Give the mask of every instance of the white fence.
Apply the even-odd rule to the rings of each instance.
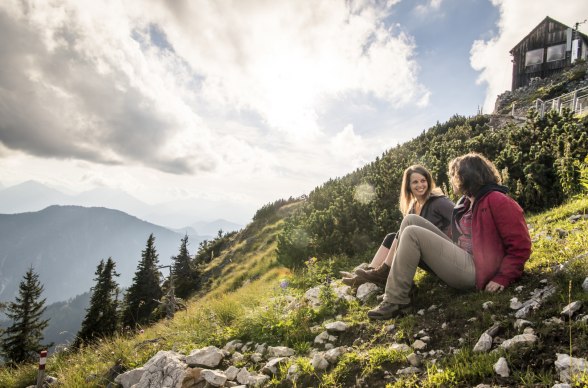
[[[560,113],[566,108],[578,115],[588,114],[588,87],[584,87],[550,100],[543,101],[537,98],[535,106],[541,117],[543,117],[546,112],[554,110]]]

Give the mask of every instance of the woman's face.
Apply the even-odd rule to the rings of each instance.
[[[424,199],[428,189],[428,183],[426,177],[421,174],[415,172],[410,175],[410,189],[413,196],[418,200]]]

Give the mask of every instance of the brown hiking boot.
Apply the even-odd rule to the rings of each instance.
[[[378,320],[387,320],[400,315],[403,315],[406,309],[410,305],[404,305],[396,304],[385,301],[383,301],[375,308],[369,311],[368,312],[368,318]]]
[[[378,268],[374,269],[367,270],[359,269],[355,271],[356,275],[360,277],[365,279],[367,282],[371,282],[383,287],[385,287],[390,270],[390,266],[384,263],[383,262]]]
[[[351,277],[346,277],[342,279],[342,283],[351,287],[357,287],[363,284],[368,282],[369,281],[355,274],[352,274]]]

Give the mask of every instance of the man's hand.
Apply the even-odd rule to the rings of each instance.
[[[492,292],[499,292],[503,291],[505,287],[495,282],[491,281],[486,285],[485,290],[485,291]]]

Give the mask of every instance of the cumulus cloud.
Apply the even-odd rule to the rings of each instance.
[[[130,1],[108,0],[98,2],[67,0],[49,2],[8,0],[0,3],[0,102],[0,141],[5,147],[41,157],[82,160],[106,165],[139,165],[174,174],[219,171],[249,164],[254,171],[287,163],[286,157],[295,153],[295,147],[314,139],[324,139],[325,131],[321,119],[325,107],[349,93],[377,99],[396,108],[409,104],[421,106],[428,104],[429,91],[418,82],[418,66],[413,58],[414,44],[411,37],[384,22],[397,1],[377,2],[368,0],[340,1],[323,0],[280,2],[264,0],[234,1]],[[243,116],[249,117],[242,124],[234,125]],[[276,155],[282,146],[284,155]]]
[[[437,11],[441,8],[442,2],[444,0],[427,0],[424,4],[420,4],[415,7],[415,10],[417,13],[424,14]]]
[[[499,31],[498,35],[488,40],[479,40],[474,43],[471,49],[470,61],[473,68],[481,72],[477,82],[487,84],[487,91],[484,106],[484,112],[493,112],[496,96],[511,88],[512,76],[512,65],[509,51],[517,44],[535,27],[547,16],[571,27],[577,22],[583,21],[588,15],[588,3],[584,0],[574,0],[566,1],[565,5],[557,6],[550,0],[492,0],[492,3],[500,10],[500,18],[498,24]],[[586,31],[586,25],[583,25],[579,30]]]

